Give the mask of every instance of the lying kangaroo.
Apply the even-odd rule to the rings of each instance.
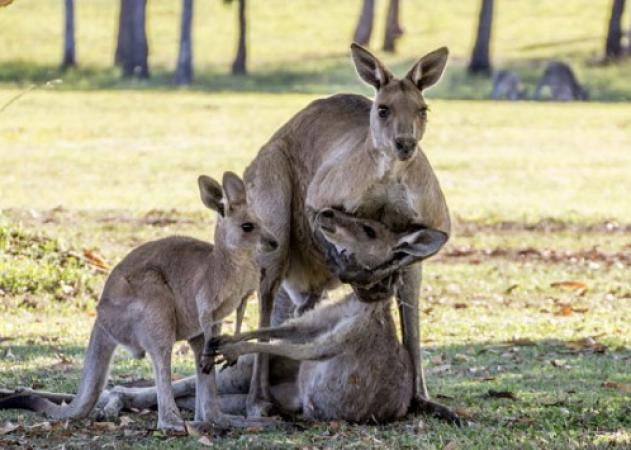
[[[184,425],[175,402],[171,382],[171,351],[176,340],[189,340],[199,367],[204,341],[219,333],[220,321],[239,306],[257,287],[260,271],[255,261],[256,254],[275,251],[277,243],[261,225],[246,201],[245,185],[237,175],[227,171],[223,177],[223,187],[210,177],[200,176],[198,181],[202,201],[209,208],[218,212],[219,216],[215,230],[215,246],[192,238],[176,236],[143,244],[134,250],[115,267],[107,280],[97,308],[97,318],[91,334],[78,393],[70,404],[61,406],[36,396],[21,398],[19,406],[44,413],[55,419],[86,417],[93,408],[105,385],[112,356],[117,345],[125,345],[135,357],[143,357],[146,351],[151,356],[156,381],[159,416],[158,428],[184,430]],[[242,418],[224,415],[220,412],[213,370],[209,375],[197,370],[195,418],[222,426],[247,426],[253,423]]]
[[[455,415],[429,400],[420,359],[418,303],[421,279],[420,264],[410,266],[416,259],[412,256],[378,272],[361,270],[346,263],[331,245],[319,240],[312,227],[316,211],[331,207],[362,217],[379,221],[395,231],[404,231],[423,226],[450,234],[450,218],[443,194],[430,164],[418,144],[426,131],[428,108],[422,93],[440,79],[447,60],[448,50],[443,47],[422,57],[402,79],[398,79],[372,54],[358,45],[351,45],[351,52],[359,77],[377,90],[374,101],[360,95],[342,94],[315,101],[297,114],[275,133],[246,170],[244,176],[253,209],[279,242],[279,251],[265,260],[265,273],[259,289],[259,327],[269,327],[273,302],[281,288],[303,312],[314,306],[325,291],[338,285],[342,281],[367,286],[398,271],[402,272],[403,283],[396,292],[400,304],[404,306],[402,316],[403,342],[412,357],[414,373],[414,405],[455,420]],[[248,406],[248,415],[258,416],[266,413],[270,398],[267,356],[256,356]]]
[[[535,90],[534,99],[540,99],[542,91],[547,85],[550,90],[551,99],[560,101],[583,100],[588,100],[588,91],[580,85],[573,71],[569,65],[563,62],[553,61],[548,64],[541,79],[539,80]]]
[[[237,336],[222,336],[211,340],[206,347],[206,353],[212,357],[220,353],[226,362],[235,363],[240,355],[251,353],[266,353],[303,361],[300,366],[297,382],[299,394],[287,397],[292,392],[285,389],[275,396],[285,409],[294,409],[297,402],[305,417],[316,420],[340,419],[355,422],[382,422],[403,417],[407,411],[412,397],[413,377],[410,355],[398,340],[390,306],[391,293],[386,291],[380,301],[375,301],[374,292],[369,302],[361,301],[361,290],[357,290],[341,301],[312,310],[275,328],[260,329]],[[413,253],[423,260],[438,251],[447,239],[447,234],[435,230],[421,229],[411,234],[394,234],[379,222],[358,219],[328,208],[317,215],[315,225],[327,241],[340,250],[353,252],[357,264],[376,269],[399,253]],[[248,340],[278,338],[278,343],[252,343]]]
[[[491,96],[494,99],[518,100],[527,98],[527,90],[521,87],[521,84],[518,75],[514,72],[510,70],[502,70],[494,74],[493,79],[493,90]]]

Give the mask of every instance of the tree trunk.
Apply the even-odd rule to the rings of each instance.
[[[122,67],[124,77],[138,76],[140,78],[149,78],[148,57],[148,46],[145,27],[146,23],[146,0],[121,0],[121,6],[119,18],[119,30],[115,60],[116,64]]]
[[[613,0],[606,41],[605,54],[606,58],[616,59],[622,56],[623,50],[621,41],[622,39],[621,18],[623,14],[625,5],[625,0]]]
[[[62,70],[76,66],[75,51],[74,15],[74,0],[65,0],[65,18],[64,41],[64,48],[62,62],[61,66]]]
[[[390,0],[387,14],[383,49],[384,51],[393,52],[395,51],[395,46],[396,40],[403,34],[403,30],[400,24],[400,0]]]
[[[247,74],[246,63],[247,52],[246,35],[247,28],[246,15],[246,0],[238,0],[238,13],[239,33],[237,53],[234,61],[232,65],[232,74]]]
[[[479,16],[479,20],[475,45],[473,51],[471,60],[468,67],[468,71],[475,74],[479,73],[490,74],[492,69],[490,61],[489,52],[493,14],[493,0],[482,0]]]
[[[192,28],[193,6],[193,0],[183,0],[182,7],[181,29],[179,53],[175,77],[175,83],[180,85],[191,84],[193,77],[192,48],[192,39],[191,35]]]
[[[374,18],[374,10],[375,4],[374,0],[363,0],[363,3],[359,19],[355,31],[353,41],[360,45],[368,45],[371,37]]]

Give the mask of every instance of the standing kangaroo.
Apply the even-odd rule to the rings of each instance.
[[[245,171],[244,178],[252,208],[279,242],[279,251],[264,260],[265,273],[259,289],[259,327],[269,327],[273,302],[281,287],[302,312],[309,309],[320,299],[324,290],[335,287],[340,281],[369,284],[398,270],[402,272],[402,284],[396,292],[401,312],[404,345],[411,355],[414,372],[414,406],[457,421],[456,416],[444,407],[429,401],[421,364],[420,354],[418,305],[421,279],[421,265],[410,266],[415,257],[408,257],[404,263],[396,260],[388,272],[355,271],[353,275],[333,246],[319,239],[313,228],[316,211],[332,207],[357,216],[377,220],[397,232],[420,226],[438,230],[448,235],[450,231],[449,211],[433,169],[418,144],[426,131],[428,108],[422,93],[440,79],[448,58],[448,49],[441,48],[422,57],[402,79],[397,79],[373,54],[353,43],[351,53],[359,77],[376,90],[374,101],[360,95],[342,94],[315,101],[297,114],[276,132]],[[256,355],[248,403],[248,416],[264,415],[270,405],[269,366],[266,355]]]
[[[386,291],[378,302],[372,294],[369,302],[361,301],[362,291],[358,290],[341,301],[312,310],[277,327],[257,330],[239,335],[214,338],[207,344],[205,354],[213,357],[220,354],[227,363],[234,363],[242,355],[258,352],[270,354],[302,361],[296,381],[297,389],[272,389],[272,396],[288,411],[299,407],[305,417],[317,420],[345,420],[355,422],[383,422],[403,417],[407,412],[412,396],[412,368],[410,355],[398,340],[390,306],[391,294]],[[376,269],[399,253],[412,254],[422,259],[432,256],[448,238],[446,234],[436,230],[424,229],[405,234],[394,234],[379,222],[360,219],[329,209],[321,212],[316,217],[315,226],[327,241],[337,248],[352,252],[357,263],[367,268]],[[255,343],[246,341],[258,338],[276,338],[281,340],[273,343]]]
[[[97,317],[91,334],[78,393],[70,404],[60,406],[46,399],[34,397],[21,398],[19,406],[44,413],[53,418],[83,418],[90,413],[103,390],[114,350],[119,344],[127,347],[135,357],[143,357],[147,351],[152,359],[156,383],[158,408],[158,428],[184,430],[184,425],[174,398],[171,381],[171,352],[176,340],[188,340],[194,352],[197,367],[195,420],[208,421],[220,426],[250,426],[252,422],[239,417],[223,415],[220,411],[214,371],[205,375],[199,368],[204,342],[220,332],[221,320],[237,308],[257,288],[260,271],[255,261],[256,255],[276,250],[277,243],[261,225],[246,201],[245,185],[237,175],[227,171],[223,177],[223,186],[207,176],[200,176],[198,181],[202,201],[209,208],[218,212],[219,216],[215,230],[215,246],[193,238],[176,236],[143,244],[128,255],[115,267],[107,280],[97,307]]]

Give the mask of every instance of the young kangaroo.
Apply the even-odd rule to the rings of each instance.
[[[227,171],[223,177],[223,186],[210,177],[200,176],[198,180],[202,202],[209,208],[219,212],[215,233],[215,246],[193,238],[176,236],[143,244],[128,255],[115,267],[107,280],[97,308],[97,317],[91,334],[78,393],[70,404],[59,406],[45,399],[34,397],[22,398],[20,406],[44,413],[53,418],[81,418],[88,415],[99,398],[106,382],[112,355],[119,344],[127,347],[135,357],[143,357],[147,351],[153,363],[158,399],[158,428],[182,430],[184,426],[174,399],[171,382],[171,355],[174,342],[188,339],[199,367],[204,341],[219,333],[221,320],[238,307],[257,288],[260,271],[255,260],[256,256],[276,249],[277,242],[261,225],[246,201],[245,185],[237,175]],[[197,368],[195,420],[210,421],[219,426],[244,426],[252,423],[241,418],[220,413],[214,371],[205,375]]]
[[[317,420],[341,419],[356,422],[382,422],[402,417],[406,414],[413,394],[413,370],[410,355],[397,338],[395,325],[390,311],[392,294],[387,290],[378,301],[372,291],[369,302],[363,301],[361,289],[341,301],[312,310],[277,327],[265,328],[235,336],[222,336],[211,340],[206,347],[204,362],[212,364],[212,359],[219,354],[227,364],[235,363],[240,356],[251,353],[265,353],[302,361],[296,383],[299,391],[272,389],[272,394],[283,409],[291,410],[298,403],[306,417]],[[447,239],[447,234],[440,231],[422,228],[412,233],[393,233],[379,222],[355,218],[336,210],[326,209],[317,214],[315,226],[327,241],[341,252],[351,252],[356,263],[370,269],[379,270],[380,266],[395,258],[411,254],[423,259],[435,254]],[[274,343],[255,343],[251,339],[281,339]]]

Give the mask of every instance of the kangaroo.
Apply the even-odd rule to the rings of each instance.
[[[550,95],[553,100],[561,101],[582,100],[588,100],[588,91],[580,85],[573,71],[569,65],[565,63],[557,61],[553,61],[548,64],[541,79],[539,80],[535,90],[534,99],[540,99],[542,91],[547,85],[550,89]]]
[[[386,290],[380,300],[376,300],[373,292],[369,302],[361,301],[362,291],[357,289],[342,301],[309,311],[297,318],[291,319],[279,327],[262,329],[236,336],[223,336],[211,339],[207,344],[205,354],[211,357],[221,354],[223,362],[234,363],[243,354],[262,352],[302,361],[296,381],[298,392],[272,390],[273,395],[289,411],[299,405],[305,417],[315,420],[345,420],[353,422],[383,422],[403,417],[407,412],[412,397],[413,375],[410,355],[398,340],[390,308],[392,295]],[[447,235],[437,230],[421,229],[410,234],[393,233],[379,222],[356,218],[328,208],[317,215],[315,225],[322,233],[324,238],[341,251],[352,251],[357,263],[367,268],[376,269],[397,255],[412,253],[423,260],[438,251],[447,239]],[[278,338],[278,343],[252,343],[248,340]]]
[[[422,57],[403,78],[397,79],[385,65],[364,48],[353,43],[351,53],[359,77],[376,90],[374,101],[360,95],[340,94],[313,102],[283,125],[261,149],[244,174],[252,207],[279,243],[279,251],[264,260],[265,273],[259,288],[259,328],[268,328],[275,298],[281,290],[292,298],[300,313],[310,309],[319,301],[323,292],[345,282],[367,286],[399,271],[403,282],[395,291],[399,302],[405,306],[402,316],[403,341],[412,358],[414,373],[414,406],[453,420],[457,417],[451,412],[430,401],[422,370],[420,355],[418,304],[422,268],[410,257],[378,272],[362,270],[340,256],[334,247],[319,238],[312,230],[316,211],[332,207],[359,217],[377,220],[397,232],[423,226],[450,234],[449,212],[436,175],[419,145],[427,126],[428,108],[422,93],[440,80],[448,55],[448,48],[440,48]],[[256,355],[248,403],[248,416],[265,415],[270,407],[269,366],[266,355]]]
[[[221,321],[257,289],[260,270],[255,262],[256,255],[276,250],[277,243],[261,224],[246,201],[245,185],[236,174],[225,172],[222,186],[210,177],[200,176],[198,180],[201,198],[205,206],[219,213],[215,231],[215,245],[187,237],[175,236],[146,243],[133,250],[114,268],[106,281],[97,309],[97,317],[91,334],[78,393],[70,404],[60,406],[46,399],[26,396],[20,399],[18,407],[35,410],[56,419],[85,417],[90,413],[103,390],[114,350],[119,344],[127,347],[135,357],[143,357],[147,351],[152,359],[157,389],[158,429],[184,430],[184,425],[174,398],[171,381],[171,355],[174,342],[187,339],[194,352],[198,368],[205,340],[219,334]],[[252,422],[239,417],[223,415],[219,408],[214,371],[207,374],[197,370],[195,420],[211,422],[219,426],[250,426]]]
[[[390,292],[384,291],[380,300],[375,301],[373,292],[369,303],[360,301],[361,289],[340,302],[310,311],[298,318],[286,322],[292,315],[292,302],[283,295],[275,305],[273,319],[281,327],[247,333],[239,337],[214,337],[207,343],[206,352],[213,356],[224,350],[227,359],[234,360],[232,344],[258,337],[280,337],[284,340],[274,347],[271,369],[271,394],[287,415],[302,412],[309,418],[320,420],[342,419],[357,422],[373,421],[382,422],[402,417],[406,412],[412,396],[412,370],[410,356],[398,341],[390,310]],[[335,210],[325,210],[318,215],[316,226],[327,240],[342,253],[352,255],[357,264],[370,270],[378,270],[396,255],[401,256],[412,253],[426,257],[438,250],[447,236],[441,232],[421,229],[408,234],[395,234],[378,222],[354,217]],[[238,365],[219,372],[217,378],[220,406],[223,413],[245,414],[245,400],[252,368],[251,354],[239,358]],[[116,416],[122,409],[155,407],[157,396],[156,388],[126,388],[117,386],[103,394],[99,400],[100,407],[116,409],[109,413]],[[178,406],[189,409],[195,407],[195,382],[191,378],[176,381],[173,386]],[[297,366],[284,356],[288,350],[276,352],[276,347],[288,343],[303,356],[308,353],[311,357]],[[25,392],[5,392],[8,398],[0,401],[0,408],[8,407],[24,396]],[[29,392],[31,396],[49,398],[57,403],[73,396],[42,392]],[[209,361],[206,356],[203,361],[206,365]]]
[[[527,96],[527,90],[521,87],[520,79],[516,73],[510,70],[502,70],[494,74],[493,79],[493,89],[491,97],[496,100],[500,99],[515,100],[525,99]]]

